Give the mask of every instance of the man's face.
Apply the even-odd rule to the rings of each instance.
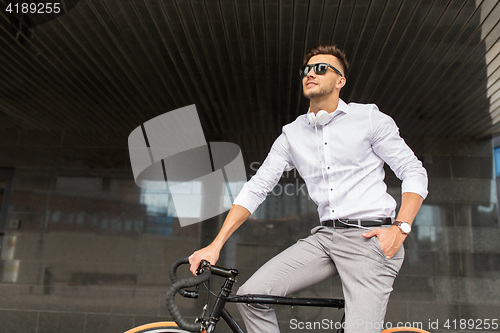
[[[317,75],[312,68],[307,75],[302,80],[304,97],[313,100],[319,98],[323,98],[333,93],[340,80],[342,77],[329,67],[327,71],[324,75]],[[337,58],[332,55],[320,54],[314,56],[309,59],[308,64],[323,63],[327,63],[340,70],[341,71],[343,70],[341,65]]]

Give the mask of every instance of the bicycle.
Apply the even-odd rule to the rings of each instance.
[[[126,333],[210,333],[214,332],[221,317],[233,333],[245,333],[225,308],[226,302],[245,303],[254,303],[274,305],[331,307],[341,309],[345,308],[345,301],[341,299],[313,298],[284,297],[280,296],[254,294],[230,296],[234,284],[239,273],[235,268],[229,269],[213,265],[205,261],[201,263],[196,276],[178,280],[177,275],[177,268],[183,264],[189,264],[189,258],[185,257],[177,260],[172,264],[169,273],[172,284],[167,293],[166,300],[167,307],[175,322],[156,322],[139,326],[125,332]],[[175,297],[177,293],[188,298],[199,298],[199,287],[209,281],[211,274],[225,278],[219,293],[214,295],[216,299],[208,318],[204,318],[208,308],[208,300],[203,309],[201,316],[191,323],[184,319],[175,303]],[[430,333],[426,331],[414,328],[392,328],[381,331],[382,333],[401,332],[411,332]],[[338,327],[337,333],[344,333],[345,313]],[[183,288],[197,287],[194,290],[187,290]]]

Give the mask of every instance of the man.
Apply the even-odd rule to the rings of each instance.
[[[315,284],[335,274],[340,274],[346,306],[346,332],[380,332],[393,282],[402,264],[404,255],[403,242],[411,229],[411,225],[427,193],[427,174],[421,163],[399,135],[398,127],[390,117],[382,113],[372,104],[347,104],[339,98],[340,91],[345,84],[348,66],[344,53],[333,45],[318,45],[307,52],[301,72],[304,96],[310,100],[310,110],[283,128],[283,132],[274,143],[269,154],[259,170],[245,185],[236,199],[218,235],[210,245],[192,254],[190,260],[193,274],[203,258],[214,264],[225,241],[255,210],[278,182],[283,172],[296,168],[306,183],[310,197],[318,206],[320,225],[311,230],[311,236],[301,240],[266,263],[239,289],[238,294],[268,294],[284,296]],[[257,304],[238,304],[248,332],[279,333],[276,316],[271,306]],[[386,191],[383,167],[385,161],[402,181],[402,200],[401,207],[394,222],[396,202]]]

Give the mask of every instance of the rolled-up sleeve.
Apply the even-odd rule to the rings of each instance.
[[[375,108],[371,114],[371,122],[373,134],[373,140],[372,145],[374,152],[388,164],[398,178],[402,180],[401,193],[410,192],[418,194],[425,199],[428,193],[428,180],[427,173],[420,160],[419,161],[411,149],[400,136],[398,128],[393,119],[379,111]]]
[[[244,186],[234,201],[234,204],[240,205],[247,209],[252,214],[265,199],[270,191],[272,191],[280,179],[284,171],[291,171],[294,167],[289,154],[290,153],[289,144],[285,134],[282,133],[275,141],[268,155],[257,172]]]

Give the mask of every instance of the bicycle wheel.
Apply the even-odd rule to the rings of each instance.
[[[139,326],[125,332],[126,333],[193,333],[180,329],[175,322],[154,322],[156,323],[151,323]]]

